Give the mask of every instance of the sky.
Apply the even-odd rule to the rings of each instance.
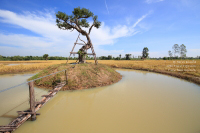
[[[64,12],[69,15],[71,15],[74,8],[79,7],[88,9],[98,16],[98,20],[102,23],[100,29],[93,28],[90,35],[97,56],[106,56],[111,55],[116,58],[120,53],[123,57],[127,54],[132,54],[132,56],[141,56],[144,47],[148,47],[150,57],[161,57],[168,56],[168,51],[171,50],[174,44],[182,44],[186,45],[187,51],[187,56],[192,57],[200,56],[200,0],[59,0],[59,2],[54,0],[25,0],[0,0],[0,55],[7,56],[13,56],[17,55],[24,56],[41,56],[44,54],[49,54],[49,56],[59,56],[68,57],[78,35],[77,31],[60,30],[56,25],[56,19],[55,14],[59,11]],[[78,45],[74,51],[76,52],[82,46]],[[81,36],[81,39],[86,40],[84,36]],[[92,24],[91,18],[89,20],[90,24]]]

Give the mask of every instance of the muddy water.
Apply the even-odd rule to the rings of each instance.
[[[123,75],[122,80],[115,84],[109,86],[92,89],[76,91],[70,91],[60,92],[52,99],[39,111],[42,115],[37,116],[37,120],[33,122],[29,121],[23,124],[20,128],[16,130],[16,133],[25,133],[29,132],[34,133],[41,133],[45,132],[52,133],[58,132],[81,133],[159,133],[200,133],[200,87],[194,84],[175,78],[158,74],[129,70],[116,70]]]
[[[12,66],[21,65],[21,64],[5,64],[8,66]],[[24,65],[30,65],[35,63],[22,63],[23,66]]]
[[[20,86],[1,93],[0,94],[0,125],[5,125],[7,124],[12,120],[17,117],[17,111],[21,111],[25,110],[29,108],[29,88],[27,84],[25,84]],[[22,74],[12,75],[8,74],[10,75],[1,75],[0,78],[0,90],[3,90],[10,87],[26,82],[26,80],[30,77],[34,75],[35,74]],[[35,90],[36,100],[42,99],[41,98],[40,96],[47,93],[47,90],[36,88],[38,87],[35,87]]]

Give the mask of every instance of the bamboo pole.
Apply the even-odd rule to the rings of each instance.
[[[68,83],[68,76],[66,70],[65,70],[66,82],[67,85]]]
[[[30,102],[30,110],[32,113],[31,117],[31,121],[35,121],[36,119],[35,106],[35,99],[34,86],[33,81],[31,82],[29,82],[29,88]]]

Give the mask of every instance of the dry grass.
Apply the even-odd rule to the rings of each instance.
[[[139,70],[143,70],[148,71],[165,74],[180,78],[185,79],[189,81],[196,82],[194,83],[200,84],[200,60],[143,60],[137,61],[133,60],[127,61],[123,60],[119,61],[111,60],[100,60],[97,62],[108,65],[115,68],[122,68]]]
[[[118,82],[122,77],[120,74],[110,67],[102,64],[96,65],[92,63],[81,64],[73,65],[67,65],[65,63],[59,64],[58,64],[50,66],[41,71],[28,80],[32,80],[53,73],[66,69],[68,75],[67,78],[68,78],[67,83],[62,89],[63,90],[69,90],[86,89],[91,88],[108,85]],[[36,80],[34,82],[35,85],[44,88],[48,88],[52,89],[56,84],[66,80],[65,72],[64,71],[53,75]]]
[[[56,61],[58,60],[52,61],[52,60],[50,61],[0,61],[0,74],[6,74],[11,73],[9,74],[24,72],[29,72],[34,71],[41,70],[51,65],[56,64],[65,63],[66,61],[67,60],[62,60]],[[8,64],[19,64],[21,65],[9,66],[5,65]],[[28,65],[23,65],[23,63],[31,63]],[[69,63],[70,63],[75,61],[69,61]]]
[[[132,60],[128,61],[122,60],[114,61],[116,60],[98,60],[99,63],[108,65],[109,66],[116,68],[125,68],[129,69],[142,70],[154,72],[161,73],[181,78],[200,84],[200,60],[151,60],[147,60],[141,61],[143,60],[138,61]],[[38,70],[41,70],[51,65],[56,64],[64,63],[67,61],[63,60],[53,60],[49,61],[0,61],[0,74],[12,73],[27,72]],[[34,63],[36,64],[25,65],[7,66],[2,64],[8,64],[10,63],[14,64],[17,63]],[[75,62],[75,60],[70,60],[69,63]],[[94,62],[93,60],[89,60],[88,62]]]

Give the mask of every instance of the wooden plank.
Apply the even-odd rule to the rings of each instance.
[[[80,32],[77,38],[75,43],[77,43],[78,41],[78,39],[80,35]],[[74,45],[71,52],[72,52],[73,52],[74,48],[75,48],[76,44],[74,44]],[[70,54],[66,63],[68,63],[69,59],[71,55],[71,53]]]
[[[38,102],[35,102],[35,105],[39,104],[43,104],[44,102],[45,101],[41,102],[42,101]]]
[[[78,54],[78,52],[70,52],[70,54]]]
[[[51,95],[43,95],[40,97],[54,97]]]
[[[30,114],[41,115],[39,113],[31,112],[22,111],[18,111],[16,112],[20,115],[25,114]]]
[[[7,127],[17,127],[14,125],[7,125],[3,126],[0,126],[0,128]]]
[[[94,53],[87,53],[87,55],[97,55]]]
[[[86,44],[80,43],[76,43],[74,44],[84,45]]]

